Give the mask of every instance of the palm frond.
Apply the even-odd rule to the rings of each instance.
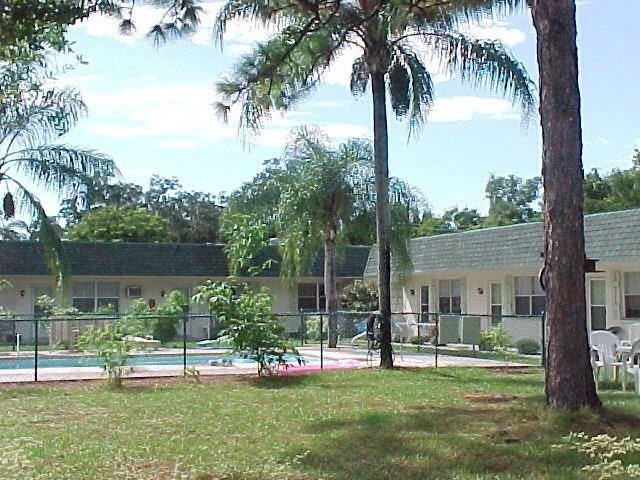
[[[18,99],[12,98],[5,102],[0,102],[0,145],[8,152],[16,145],[20,148],[30,148],[47,143],[66,133],[75,126],[80,118],[86,115],[87,109],[79,92],[71,88],[27,92]]]
[[[479,22],[488,19],[499,18],[523,11],[527,4],[526,0],[461,0],[432,2],[432,0],[396,0],[390,2],[389,8],[396,12],[394,16],[406,18],[405,23],[396,26],[400,31],[404,30],[407,26],[421,28],[427,25],[434,29],[454,31],[459,29],[462,23]]]
[[[369,79],[369,75],[366,69],[366,65],[363,57],[359,57],[352,63],[352,70],[350,80],[350,89],[351,93],[355,96],[360,96],[365,95],[368,84]]]
[[[311,25],[290,25],[278,35],[267,42],[258,45],[252,54],[243,57],[230,78],[217,83],[216,87],[222,98],[221,105],[241,104],[241,111],[239,129],[244,138],[251,135],[257,135],[261,128],[263,119],[269,117],[272,110],[289,110],[316,88],[317,83],[325,70],[344,46],[344,40],[339,36],[333,35],[331,30],[324,27],[316,29]]]
[[[535,87],[524,65],[513,58],[509,51],[499,42],[472,39],[460,34],[446,32],[430,34],[422,37],[437,55],[440,62],[441,69],[453,77],[458,77],[462,82],[475,88],[480,87],[511,99],[513,105],[520,108],[522,112],[523,125],[527,124],[535,112],[536,99],[534,95]]]
[[[38,239],[42,244],[44,256],[48,266],[54,277],[54,283],[63,293],[62,298],[67,298],[67,294],[70,286],[70,278],[71,273],[69,261],[64,249],[57,227],[47,215],[39,200],[22,185],[16,182],[20,187],[17,191],[17,195],[20,199],[19,203],[23,208],[27,208],[32,212],[38,227],[37,235]]]
[[[47,191],[63,194],[69,193],[79,186],[87,178],[99,173],[111,176],[118,175],[119,171],[111,158],[107,156],[94,151],[65,145],[52,145],[37,148],[21,150],[11,153],[4,161],[5,168],[14,167],[16,171],[23,174],[37,185],[42,187]]]
[[[412,133],[421,129],[424,125],[427,116],[434,103],[435,91],[431,76],[421,58],[405,45],[396,42],[393,47],[392,58],[387,81],[392,108],[397,118],[409,117],[408,129],[410,138]]]

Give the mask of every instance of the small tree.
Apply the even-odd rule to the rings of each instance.
[[[288,352],[295,352],[295,348],[285,337],[285,330],[276,317],[270,313],[273,298],[264,287],[257,292],[252,291],[246,284],[238,285],[233,285],[227,282],[216,282],[208,281],[204,284],[196,287],[196,293],[193,298],[196,303],[208,302],[210,313],[215,315],[225,326],[221,334],[220,341],[229,340],[235,351],[255,360],[258,362],[258,376],[270,371],[273,365],[284,363],[284,354]]]
[[[187,300],[182,292],[176,290],[169,293],[164,302],[156,308],[157,317],[152,322],[152,334],[154,338],[163,342],[168,342],[174,339],[177,333],[176,329],[183,319],[183,307],[187,302]]]
[[[95,352],[102,362],[102,367],[107,375],[107,383],[111,386],[118,388],[122,386],[122,377],[130,373],[131,368],[126,365],[130,356],[130,352],[135,346],[134,337],[143,335],[144,327],[140,317],[141,303],[135,302],[128,316],[120,318],[102,327],[88,326],[79,336],[76,342],[77,347],[85,351]]]

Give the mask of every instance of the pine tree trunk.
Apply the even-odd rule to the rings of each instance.
[[[554,408],[575,409],[585,406],[596,407],[602,405],[597,395],[589,357],[586,320],[585,278],[584,269],[585,250],[584,243],[582,142],[576,37],[575,0],[530,0],[532,15],[537,34],[537,49],[540,83],[540,112],[543,142],[543,162],[545,241],[543,282],[546,289],[546,362],[545,385],[547,405]]]
[[[391,341],[391,271],[390,238],[389,178],[388,165],[388,137],[384,73],[374,72],[371,75],[371,84],[373,99],[374,153],[376,197],[376,218],[377,230],[379,307],[381,315],[380,334],[380,366],[384,368],[393,368],[393,359]]]
[[[324,281],[326,301],[326,310],[329,314],[328,331],[328,344],[329,348],[337,348],[337,318],[336,313],[338,309],[338,297],[336,281],[335,263],[336,251],[336,231],[332,230],[325,240],[324,248],[325,252],[324,265]]]

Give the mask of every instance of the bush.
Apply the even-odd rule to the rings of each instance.
[[[517,349],[519,354],[526,355],[537,355],[541,353],[541,347],[540,343],[536,340],[528,338],[520,339],[516,344]]]
[[[479,350],[490,351],[494,351],[506,348],[509,343],[509,334],[501,327],[503,326],[499,324],[493,326],[488,330],[481,332],[481,336],[479,346]]]
[[[320,341],[320,322],[322,318],[320,315],[311,315],[306,317],[305,322],[305,335],[308,341]],[[323,325],[323,330],[322,335],[324,341],[328,338],[328,321],[324,318]]]
[[[365,312],[373,311],[378,309],[378,292],[376,287],[360,280],[356,280],[351,284],[345,287],[340,294],[341,305],[343,309],[350,311]]]

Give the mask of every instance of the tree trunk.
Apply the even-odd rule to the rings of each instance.
[[[576,38],[575,0],[530,0],[532,15],[537,34],[537,49],[540,83],[540,110],[543,144],[543,162],[545,242],[543,282],[546,289],[546,356],[545,388],[547,405],[554,408],[575,409],[585,406],[598,407],[601,403],[597,395],[590,362],[587,334],[584,262],[585,258],[582,184],[583,180],[580,100]]]
[[[329,314],[328,331],[328,346],[331,348],[337,348],[337,318],[336,313],[338,309],[338,297],[336,281],[335,263],[336,251],[336,229],[331,229],[329,234],[325,239],[324,249],[325,253],[324,264],[324,280],[326,303],[326,310]]]
[[[393,368],[393,359],[391,341],[391,267],[390,244],[390,223],[388,153],[388,137],[384,72],[372,72],[371,77],[371,84],[373,100],[374,159],[375,169],[376,203],[376,220],[378,251],[378,272],[379,306],[381,315],[380,334],[380,366],[384,368]]]

